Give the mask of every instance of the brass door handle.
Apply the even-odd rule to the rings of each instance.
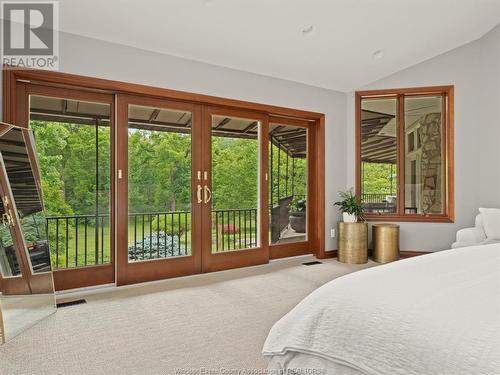
[[[210,189],[205,185],[204,188],[204,203],[209,203],[212,197],[212,193]]]
[[[14,224],[13,218],[10,209],[9,211],[5,213],[2,215],[2,219],[4,226],[8,227],[12,227]]]
[[[197,185],[197,203],[202,203],[202,196],[201,198],[202,187],[201,185]]]

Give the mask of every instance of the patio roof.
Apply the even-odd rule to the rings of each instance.
[[[0,138],[0,151],[2,155],[7,172],[13,196],[16,203],[17,210],[24,216],[42,210],[41,202],[36,184],[22,131],[16,127],[2,134]],[[0,206],[0,211],[3,211],[2,206]]]
[[[35,120],[92,125],[98,124],[102,126],[109,125],[110,109],[106,104],[39,96],[30,96],[30,119]],[[129,109],[129,125],[135,129],[165,131],[181,133],[190,133],[192,124],[192,113],[185,111],[132,105]],[[291,157],[300,158],[306,158],[307,140],[306,129],[278,124],[270,124],[270,138],[273,143]],[[258,122],[254,120],[216,115],[212,119],[212,135],[235,138],[258,139]]]
[[[363,162],[376,163],[386,163],[395,164],[397,159],[397,147],[395,134],[391,131],[386,130],[391,120],[395,118],[394,115],[385,113],[367,110],[363,109],[361,112],[361,148],[362,152],[361,159]]]

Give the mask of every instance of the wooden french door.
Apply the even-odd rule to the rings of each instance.
[[[267,116],[258,113],[214,107],[205,107],[203,118],[203,169],[200,183],[203,191],[203,254],[202,263],[204,272],[261,264],[269,262],[267,207],[267,157],[268,123]]]
[[[202,202],[196,182],[201,165],[202,140],[201,135],[201,108],[193,104],[174,102],[159,99],[122,95],[117,95],[117,150],[119,156],[117,162],[117,284],[121,285],[200,273],[201,269],[201,220]]]
[[[118,160],[117,165],[117,226],[118,246],[117,283],[120,285],[265,263],[269,261],[267,242],[267,218],[265,214],[267,207],[266,161],[267,153],[267,117],[257,113],[224,109],[141,97],[119,95],[117,107],[118,126],[117,135]]]

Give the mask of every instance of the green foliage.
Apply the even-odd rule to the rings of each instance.
[[[35,243],[40,240],[46,240],[47,238],[45,227],[46,226],[44,213],[40,212],[35,214],[29,215],[21,219],[21,224],[25,241],[29,243]]]
[[[57,123],[49,123],[34,121],[29,123],[35,134],[37,150],[39,158],[41,172],[42,188],[45,206],[46,215],[70,215],[74,212],[70,204],[65,201],[65,188],[63,172],[65,160],[65,153],[64,151],[67,147],[67,139],[69,135],[69,131],[65,125]]]
[[[42,183],[47,215],[74,215],[94,214],[98,203],[99,213],[108,213],[110,205],[110,132],[108,127],[100,126],[96,132],[96,126],[33,121],[29,124],[34,131],[41,168]],[[177,133],[130,129],[128,139],[129,186],[128,190],[129,212],[133,213],[150,212],[191,211],[191,135]],[[252,208],[257,207],[258,187],[258,140],[212,137],[213,193],[213,209]],[[280,198],[292,195],[292,159],[289,158],[287,174],[285,153],[281,151],[279,160],[277,146],[273,146],[275,155],[273,162],[273,192],[276,201],[278,180],[280,180]],[[305,159],[295,159],[294,194],[306,196],[307,171]],[[96,157],[98,180],[96,182]],[[278,176],[278,159],[280,172]]]
[[[159,218],[155,217],[152,222],[152,231],[162,231],[171,236],[174,235],[181,236],[187,233],[191,228],[191,214],[183,215],[185,214],[179,215],[173,214],[175,215],[159,215]]]
[[[218,209],[245,208],[252,208],[257,207],[258,169],[258,141],[251,139],[236,139],[232,138],[212,137],[212,144],[213,192],[213,208]]]
[[[94,214],[97,202],[99,212],[108,212],[110,199],[109,195],[110,179],[110,131],[108,127],[100,126],[97,131],[94,126],[86,125],[66,124],[36,121],[32,121],[30,125],[34,132],[41,168],[42,185],[47,215]],[[96,168],[98,177],[96,181]],[[96,145],[98,151],[96,155]]]
[[[293,212],[305,212],[306,210],[306,200],[297,198],[296,198],[291,202],[290,207],[290,211]]]
[[[342,200],[333,204],[340,207],[341,212],[355,215],[359,220],[363,220],[363,206],[360,199],[353,193],[353,189],[344,192],[339,190],[339,194]]]
[[[94,215],[97,209],[99,214],[110,214],[110,185],[111,145],[110,127],[89,125],[36,121],[31,121],[30,126],[34,132],[40,164],[46,216]],[[192,144],[190,134],[132,129],[128,131],[128,155],[116,155],[120,158],[128,157],[128,213],[153,213],[179,211],[191,211],[192,184],[197,184],[191,177]],[[258,179],[259,145],[258,140],[222,137],[212,137],[212,209],[256,208],[258,197]],[[59,220],[59,230],[56,235],[56,222],[53,218],[48,229],[48,236],[54,258],[56,242],[59,250],[59,267],[65,266],[65,252],[68,247],[68,263],[71,267],[77,257],[79,266],[85,263],[84,244],[85,238],[88,246],[88,264],[92,264],[95,244],[95,224],[90,218],[88,232],[85,236],[82,218],[77,227],[75,219],[69,219],[67,226],[64,219]],[[286,168],[286,155],[282,150],[278,159],[278,148],[273,145],[273,197],[276,204],[278,180],[280,185],[279,198],[292,195],[292,179],[294,178],[293,193],[304,197],[307,193],[307,159],[295,159],[295,175],[294,177],[291,157]],[[190,242],[191,213],[186,223],[184,216],[161,215],[151,222],[152,231],[156,231],[158,227],[169,235],[181,235]],[[109,260],[109,222],[104,223],[104,257]],[[134,241],[133,218],[129,223],[129,243]],[[29,227],[30,236],[35,233],[36,227]],[[306,209],[299,207],[298,200],[294,203],[294,209]],[[256,230],[253,223],[252,232]]]
[[[9,228],[2,223],[0,223],[0,247],[9,247],[13,245],[13,242],[11,232]]]
[[[191,203],[191,136],[185,134],[156,132],[141,130],[129,130],[129,149],[128,153],[129,165],[129,211],[134,213],[147,212],[159,212],[189,210]]]
[[[397,171],[395,165],[384,163],[363,163],[363,173],[362,194],[393,194],[396,189],[396,177]]]

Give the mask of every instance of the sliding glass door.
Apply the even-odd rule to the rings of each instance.
[[[317,205],[309,187],[316,168],[314,153],[315,132],[311,132],[313,122],[283,117],[273,117],[262,112],[125,94],[112,94],[22,82],[17,84],[20,91],[16,123],[33,129],[40,167],[40,177],[48,216],[43,220],[47,233],[56,290],[115,283],[121,285],[266,263],[271,259],[315,252],[311,244],[319,242],[315,221]],[[34,266],[43,271],[44,263],[40,261]]]
[[[314,162],[311,158],[313,145],[309,130],[312,124],[307,121],[287,118],[271,117],[269,121],[269,153],[268,157],[269,167],[269,238],[271,258],[299,255],[311,253],[310,237],[311,225],[311,218],[314,207],[314,196],[309,196],[309,182],[312,178],[312,174]]]
[[[54,273],[54,283],[57,290],[77,288],[114,282],[114,219],[113,214],[114,186],[113,174],[114,168],[114,95],[24,82],[18,84],[19,91],[15,123],[20,126],[30,128],[33,132],[45,209],[46,217],[31,216],[22,222],[38,233],[46,229],[50,259]],[[41,272],[48,267],[49,258],[37,258],[33,265],[34,270]],[[37,242],[34,237],[29,242]]]
[[[315,138],[310,136],[310,121],[265,116],[255,112],[197,105],[129,96],[118,96],[118,149],[117,182],[118,284],[124,284],[267,263],[269,259],[311,253],[313,249],[310,233],[314,232],[315,198],[310,192],[309,183],[314,176],[310,157]]]
[[[118,284],[125,284],[191,274],[201,272],[200,235],[200,211],[202,202],[197,199],[202,192],[193,185],[193,175],[197,174],[200,153],[199,118],[194,105],[144,98],[120,96],[118,108],[119,119],[118,142],[118,153],[123,156],[118,161],[118,231],[119,239]]]
[[[265,165],[263,155],[267,153],[265,145],[267,139],[268,117],[249,112],[229,110],[220,108],[206,108],[203,127],[204,131],[203,171],[200,182],[203,186],[204,245],[203,254],[203,271],[210,271],[264,263],[268,262],[267,239],[267,217],[263,215],[266,205],[267,195],[265,175]]]

